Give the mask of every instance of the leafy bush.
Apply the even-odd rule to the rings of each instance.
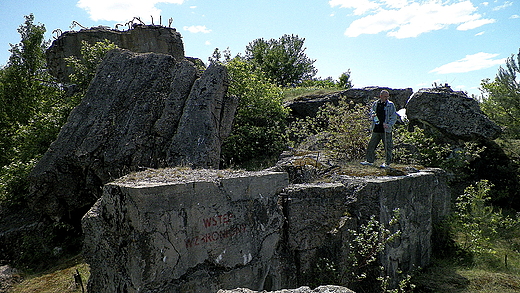
[[[401,231],[399,230],[392,232],[389,228],[399,223],[400,211],[397,209],[390,220],[386,225],[379,222],[373,214],[366,224],[361,224],[357,230],[348,230],[353,237],[353,241],[348,244],[350,253],[350,257],[352,264],[352,270],[350,273],[355,280],[360,280],[367,277],[364,271],[368,266],[376,261],[380,252],[382,252],[387,244],[397,239],[401,235]]]
[[[0,203],[10,206],[18,206],[23,204],[26,200],[25,198],[28,192],[28,185],[27,178],[36,163],[37,159],[32,159],[25,162],[21,161],[15,161],[1,168],[0,173]]]
[[[493,207],[487,203],[490,199],[489,193],[493,185],[486,180],[482,180],[473,185],[467,187],[463,194],[459,195],[456,201],[455,210],[452,221],[453,227],[457,242],[462,249],[477,254],[493,252],[493,243],[500,239],[506,239],[516,236],[512,234],[520,228],[520,221],[512,217],[503,214],[501,210]]]
[[[402,232],[394,227],[399,223],[400,215],[400,209],[395,209],[388,223],[380,223],[373,214],[367,223],[361,225],[355,230],[350,229],[349,232],[353,240],[348,243],[350,253],[349,258],[351,269],[346,273],[351,281],[348,287],[360,292],[380,292],[391,293],[408,292],[415,287],[410,281],[411,275],[404,276],[398,280],[392,280],[390,277],[383,274],[384,268],[375,266],[376,261],[382,251],[383,252],[386,246],[396,240],[401,236]],[[388,288],[393,287],[393,289]]]
[[[289,129],[289,136],[294,146],[305,148],[305,144],[309,144],[309,140],[323,140],[322,146],[328,150],[334,151],[338,159],[349,160],[361,159],[364,155],[369,131],[369,123],[367,119],[368,107],[364,105],[351,103],[344,100],[340,100],[337,106],[329,103],[321,107],[315,117],[309,117],[302,119],[298,119],[292,123]]]
[[[466,142],[461,145],[455,145],[448,143],[437,142],[437,140],[433,135],[429,134],[423,129],[416,127],[414,131],[409,131],[404,127],[397,126],[395,131],[394,140],[395,147],[394,150],[394,161],[404,164],[417,164],[429,167],[439,167],[451,172],[462,178],[467,173],[467,169],[472,161],[479,157],[485,147],[481,146],[474,142]]]
[[[239,97],[239,103],[233,124],[233,128],[229,137],[223,143],[222,150],[223,166],[237,166],[246,167],[248,163],[265,161],[278,156],[287,145],[286,131],[288,110],[283,106],[282,101],[281,89],[268,81],[261,72],[255,71],[253,65],[245,61],[238,56],[225,63],[231,78],[228,94]]]
[[[389,244],[396,240],[401,236],[402,232],[395,227],[399,224],[400,214],[400,209],[395,209],[388,223],[380,223],[373,214],[368,221],[355,229],[349,229],[348,232],[350,240],[347,244],[349,253],[346,265],[349,269],[345,271],[338,270],[338,265],[331,260],[336,257],[330,255],[333,251],[322,250],[318,252],[321,256],[317,257],[316,261],[309,270],[303,273],[303,278],[308,286],[315,287],[325,284],[333,285],[334,284],[346,286],[359,292],[380,292],[389,293],[410,292],[409,289],[413,289],[414,285],[410,283],[411,275],[404,276],[398,280],[393,280],[388,276],[384,276],[384,268],[376,265],[378,259],[385,248]]]
[[[409,131],[404,127],[396,127],[394,135],[394,143],[396,147],[394,151],[394,159],[396,162],[412,164],[418,164],[430,167],[439,167],[451,152],[451,147],[447,144],[436,143],[434,137],[427,135],[424,129],[416,127],[413,131]],[[399,144],[406,146],[410,146],[413,148],[400,148]]]

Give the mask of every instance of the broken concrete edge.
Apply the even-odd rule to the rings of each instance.
[[[208,169],[185,167],[171,167],[166,168],[158,168],[160,169],[148,168],[144,171],[134,172],[121,177],[107,184],[115,184],[127,187],[132,187],[136,188],[147,187],[176,184],[182,184],[201,181],[218,182],[224,179],[235,178],[242,178],[254,176],[260,176],[272,174],[281,174],[286,172],[262,171],[250,171],[227,169]]]
[[[387,220],[395,207],[403,207],[403,218],[414,223],[404,223],[405,245],[389,248],[386,254],[391,258],[381,258],[382,264],[392,275],[401,269],[408,272],[410,268],[427,265],[431,251],[431,232],[433,219],[446,211],[432,212],[434,204],[447,198],[444,185],[435,173],[442,172],[439,168],[405,176],[370,178],[339,177],[337,182],[289,184],[287,174],[282,172],[218,170],[179,168],[167,168],[158,170],[151,169],[125,176],[105,186],[103,196],[83,218],[85,237],[85,255],[92,271],[88,289],[97,292],[111,292],[122,287],[174,290],[181,292],[192,287],[212,289],[247,287],[261,289],[268,278],[273,286],[268,288],[291,288],[299,283],[290,282],[286,266],[290,267],[291,259],[282,260],[276,247],[280,241],[286,241],[288,250],[309,255],[297,264],[300,269],[310,268],[315,250],[327,244],[326,237],[347,211],[356,219],[352,224],[363,222],[367,216],[374,215]],[[221,273],[195,282],[195,276],[209,273],[213,268]],[[339,245],[347,240],[340,232],[335,238]],[[405,252],[407,246],[418,247],[417,253]],[[344,256],[339,256],[338,261],[343,262]],[[270,271],[269,277],[263,274]],[[403,268],[401,262],[407,265]]]
[[[277,205],[276,193],[288,185],[287,173],[275,172],[245,172],[241,171],[175,168],[168,168],[159,170],[149,170],[124,177],[118,182],[105,184],[103,195],[83,218],[82,222],[85,235],[84,255],[92,270],[88,291],[99,292],[114,292],[121,288],[152,288],[158,292],[190,292],[183,289],[197,284],[197,288],[215,289],[236,287],[233,275],[238,271],[246,270],[248,276],[254,276],[241,283],[256,289],[264,276],[260,271],[269,271],[270,261],[274,256],[276,244],[280,241],[280,229],[283,223],[283,216]],[[194,281],[191,277],[213,269],[219,271],[217,283],[209,275],[206,279]],[[218,282],[221,287],[215,287]]]
[[[254,176],[262,176],[272,174],[287,174],[287,172],[281,171],[275,171],[271,168],[259,171],[251,171],[227,169],[211,169],[193,168],[185,167],[149,168],[143,171],[133,172],[123,176],[107,184],[114,184],[132,188],[147,188],[157,186],[176,184],[182,184],[194,182],[205,181],[219,183],[222,179],[237,178],[244,178]],[[336,185],[340,184],[341,178],[348,178],[354,180],[373,182],[379,182],[392,181],[399,177],[413,177],[422,176],[429,173],[442,176],[447,176],[447,172],[440,168],[425,168],[405,175],[395,176],[386,175],[380,176],[365,176],[361,177],[357,176],[341,175],[332,178],[333,182],[315,182],[295,184],[287,184],[287,186],[321,186],[325,184],[329,184]]]

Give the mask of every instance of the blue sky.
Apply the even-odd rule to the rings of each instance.
[[[17,29],[24,21],[24,15],[34,14],[36,23],[43,23],[47,30],[46,39],[53,39],[52,30],[80,30],[78,26],[70,28],[74,20],[85,27],[103,25],[114,28],[117,23],[125,23],[137,16],[147,24],[158,24],[160,14],[163,25],[168,25],[168,19],[173,19],[172,25],[182,34],[186,55],[199,58],[206,62],[216,48],[222,50],[229,48],[233,56],[244,51],[247,44],[258,38],[277,39],[286,34],[294,34],[305,39],[306,55],[316,60],[317,76],[337,78],[350,68],[352,74],[352,80],[355,87],[380,86],[395,88],[411,88],[415,91],[435,83],[447,83],[457,90],[463,90],[471,94],[479,94],[480,81],[485,78],[494,78],[500,66],[505,64],[505,58],[518,53],[520,46],[520,2],[511,0],[441,0],[276,0],[52,0],[0,0],[0,65],[5,65],[9,56],[9,44],[19,43],[20,39]]]

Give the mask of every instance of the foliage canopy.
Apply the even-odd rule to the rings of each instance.
[[[46,70],[45,50],[48,44],[44,39],[45,25],[34,25],[34,15],[25,16],[26,21],[18,30],[21,36],[21,43],[12,46],[8,65],[0,70],[0,101],[4,107],[0,109],[0,146],[4,150],[0,155],[0,202],[12,204],[22,204],[28,192],[28,186],[27,177],[38,160],[47,150],[51,143],[55,140],[69,113],[79,102],[88,85],[95,74],[95,70],[106,52],[116,46],[107,41],[89,45],[84,43],[81,51],[83,55],[81,59],[72,58],[68,60],[76,70],[72,77],[73,81],[78,83],[80,93],[72,96],[65,94],[62,88]]]
[[[271,39],[267,41],[262,38],[257,39],[247,45],[245,55],[245,59],[252,63],[258,69],[264,73],[266,77],[270,79],[276,84],[280,86],[286,86],[299,84],[304,80],[310,79],[316,75],[317,71],[312,63],[316,62],[307,57],[305,53],[304,43],[305,39],[297,37],[299,35],[285,35],[278,39]]]
[[[26,177],[39,157],[45,152],[50,144],[55,138],[68,112],[68,108],[64,102],[61,89],[47,72],[44,52],[47,44],[44,39],[45,28],[43,24],[38,25],[34,24],[34,15],[25,16],[25,23],[18,28],[21,39],[19,44],[11,45],[11,55],[7,65],[0,70],[0,102],[3,106],[0,110],[0,146],[3,150],[0,156],[0,201],[16,204],[25,196],[27,189]]]
[[[481,82],[481,90],[483,93],[483,101],[481,104],[482,109],[492,120],[505,129],[505,135],[510,138],[520,139],[520,83],[517,78],[517,74],[520,74],[520,48],[519,53],[515,56],[514,54],[507,59],[505,67],[500,66],[498,73],[493,81],[486,79]]]
[[[239,105],[235,117],[231,134],[224,142],[222,148],[222,155],[225,166],[240,165],[253,161],[261,161],[279,154],[286,146],[286,138],[285,131],[288,112],[282,103],[281,89],[267,80],[261,71],[255,70],[252,64],[237,56],[232,59],[228,59],[225,63],[230,75],[231,83],[228,90],[228,94],[239,97]]]

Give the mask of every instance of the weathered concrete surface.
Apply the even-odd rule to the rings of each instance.
[[[398,240],[387,245],[375,264],[385,267],[384,274],[398,280],[398,271],[409,272],[429,264],[432,248],[433,225],[443,219],[449,212],[450,196],[444,172],[437,169],[430,169],[405,176],[361,177],[337,176],[329,183],[288,184],[288,174],[279,172],[251,172],[220,170],[187,170],[177,168],[147,171],[131,174],[105,186],[103,196],[83,218],[83,228],[85,232],[85,256],[91,268],[89,290],[93,292],[138,292],[215,292],[219,289],[248,288],[252,290],[278,290],[309,285],[309,277],[316,273],[316,266],[320,259],[326,259],[339,272],[352,271],[349,244],[353,237],[348,229],[356,229],[374,216],[381,223],[388,223],[395,209],[400,209],[400,217],[397,227],[390,227],[403,233]],[[340,273],[338,282],[349,284],[351,275]]]
[[[133,28],[125,31],[114,30],[101,27],[95,27],[78,31],[66,31],[53,41],[46,54],[49,73],[63,82],[69,81],[69,76],[72,72],[71,68],[66,65],[65,58],[73,56],[81,58],[82,41],[92,44],[106,39],[117,45],[120,48],[139,53],[146,53],[151,52],[171,55],[175,60],[180,61],[184,59],[184,49],[181,35],[175,29],[161,26],[147,25],[138,25]]]
[[[418,124],[424,127],[432,127],[438,130],[444,135],[453,140],[473,141],[484,140],[492,140],[497,138],[502,132],[499,126],[490,120],[481,110],[477,101],[467,96],[464,92],[458,91],[454,91],[449,87],[439,87],[441,88],[422,89],[412,95],[405,106],[407,117],[411,125]]]
[[[288,185],[287,174],[270,172],[239,172],[208,170],[185,170],[178,168],[143,172],[129,176],[105,186],[103,196],[83,218],[83,227],[85,234],[85,256],[91,268],[91,275],[88,287],[89,292],[215,292],[220,288],[229,289],[244,286],[255,289],[262,289],[266,280],[277,283],[272,271],[276,263],[276,249],[281,237],[283,222],[282,212],[277,203],[277,193]]]
[[[292,253],[294,270],[288,274],[304,277],[312,273],[319,258],[326,259],[336,266],[338,272],[346,272],[351,270],[349,259],[349,250],[348,243],[352,241],[349,229],[356,229],[369,220],[373,214],[380,223],[388,223],[395,209],[400,209],[400,218],[398,227],[393,227],[394,231],[399,229],[402,234],[398,241],[390,243],[380,257],[379,262],[385,269],[385,274],[397,280],[399,271],[409,272],[429,264],[432,250],[432,239],[433,225],[440,222],[450,211],[450,194],[444,173],[437,168],[405,176],[364,178],[356,178],[348,176],[338,176],[334,183],[311,184],[295,184],[288,187],[282,195],[284,206],[284,213],[287,218],[287,239],[288,250]],[[342,282],[349,283],[348,276],[340,276]],[[304,285],[305,279],[299,279],[296,285]]]

